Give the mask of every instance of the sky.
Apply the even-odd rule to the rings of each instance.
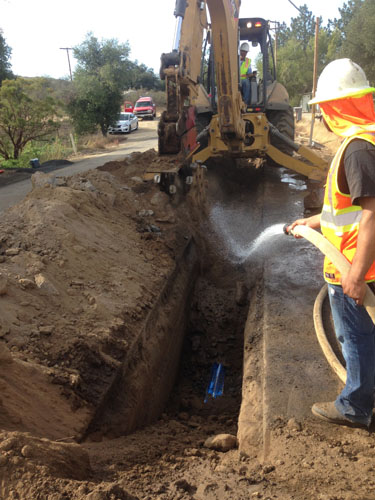
[[[120,43],[129,42],[131,50],[130,59],[146,65],[158,74],[161,54],[172,50],[176,20],[173,14],[176,0],[112,0],[108,2],[95,0],[0,0],[0,27],[7,44],[12,50],[11,62],[13,74],[24,76],[49,76],[55,78],[69,78],[69,63],[67,53],[63,48],[76,46],[84,42],[87,32],[92,32],[99,40],[116,38]],[[269,20],[290,23],[291,18],[300,15],[297,9],[287,0],[242,0],[240,17],[262,17]],[[329,20],[339,16],[338,8],[343,6],[346,0],[300,0],[293,0],[293,4],[298,7],[306,3],[315,16],[322,16],[324,25]],[[72,71],[74,71],[75,63],[72,51],[69,51]]]

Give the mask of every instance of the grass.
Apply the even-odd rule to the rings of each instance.
[[[20,156],[17,160],[6,160],[0,157],[0,168],[4,169],[27,168],[32,168],[30,164],[30,159],[38,158],[41,165],[45,161],[66,159],[74,153],[69,134],[65,133],[64,135],[60,134],[48,140],[42,141],[33,141],[25,148]],[[85,152],[95,150],[104,150],[108,148],[119,144],[119,138],[112,136],[103,137],[101,133],[98,133],[79,137],[75,137],[77,152]]]
[[[110,135],[105,137],[100,133],[95,134],[86,135],[79,138],[78,140],[77,147],[79,151],[98,149],[103,150],[109,147],[119,144],[120,140],[118,137]],[[125,138],[121,137],[121,141]]]

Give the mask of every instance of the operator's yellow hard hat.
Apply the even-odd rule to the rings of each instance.
[[[359,97],[368,93],[375,92],[375,88],[370,86],[365,74],[362,68],[351,60],[347,58],[334,60],[326,66],[322,72],[318,80],[316,96],[308,102],[310,105],[350,97]]]

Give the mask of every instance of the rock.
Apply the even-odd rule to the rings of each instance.
[[[93,192],[97,190],[94,186],[88,179],[81,178],[79,179],[75,179],[70,183],[70,187],[73,189],[84,191],[89,191]]]
[[[263,473],[266,474],[267,474],[275,470],[275,466],[271,465],[265,465],[263,468]]]
[[[215,472],[222,473],[228,473],[228,471],[229,471],[227,466],[222,464],[220,464],[215,467]]]
[[[154,214],[153,210],[141,210],[137,212],[140,217],[145,217],[154,215]]]
[[[6,250],[5,251],[5,255],[8,256],[15,256],[19,254],[20,252],[20,248],[10,248]]]
[[[134,182],[139,183],[143,183],[143,179],[141,177],[135,176],[130,178],[132,179],[131,180]]]
[[[21,278],[23,279],[19,279],[18,282],[24,290],[25,289],[31,289],[36,287],[36,285],[35,281],[29,280],[31,279]]]
[[[53,326],[47,325],[49,326],[40,326],[39,329],[39,333],[42,335],[48,336],[52,334],[53,330]]]
[[[14,449],[17,444],[17,439],[11,437],[2,441],[0,444],[0,450],[5,451],[9,451],[13,449]]]
[[[165,204],[168,200],[168,198],[166,194],[160,191],[157,191],[152,197],[150,201],[150,204],[153,206],[161,206]]]
[[[55,179],[55,185],[60,187],[65,186],[67,186],[67,179],[64,177],[60,176],[56,176]]]
[[[168,216],[164,217],[159,217],[155,219],[156,222],[161,223],[165,223],[172,224],[176,222],[176,219],[172,216]]]
[[[314,462],[303,460],[301,464],[302,467],[308,469],[312,468],[314,464]]]
[[[40,274],[39,274],[34,277],[37,287],[46,294],[51,295],[59,295],[58,291],[53,284],[49,281],[47,279],[44,275]]]
[[[56,181],[55,176],[54,174],[46,174],[41,172],[37,172],[31,176],[32,189],[40,188],[43,187],[48,186],[52,187],[56,185]]]
[[[238,444],[236,436],[229,434],[221,434],[214,436],[210,437],[205,441],[204,446],[210,449],[213,449],[219,451],[226,452],[237,447]]]
[[[80,375],[78,374],[70,374],[69,377],[69,383],[71,387],[75,388],[79,386],[80,382]]]
[[[294,417],[290,419],[289,418],[287,425],[288,428],[292,430],[299,431],[300,431],[302,430],[302,426],[300,422],[298,422]]]
[[[26,445],[22,447],[21,452],[22,456],[24,456],[26,458],[32,458],[33,454],[33,450],[32,446],[28,445]]]
[[[184,451],[184,455],[187,456],[198,456],[198,457],[202,455],[200,451],[196,448],[192,448],[188,449],[185,449]]]

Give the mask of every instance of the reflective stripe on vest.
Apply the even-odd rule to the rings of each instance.
[[[245,58],[245,59],[242,63],[240,69],[240,77],[241,79],[245,79],[249,68],[251,63],[251,59],[247,58]]]
[[[341,193],[338,184],[338,175],[340,167],[344,168],[343,164],[344,154],[347,147],[351,141],[358,138],[369,142],[375,146],[375,133],[370,132],[356,134],[348,138],[343,142],[332,161],[328,175],[321,218],[321,229],[324,236],[352,263],[356,250],[359,225],[362,215],[362,207],[352,205],[350,194]],[[337,284],[341,283],[341,276],[339,272],[326,257],[324,263],[324,277],[327,282]],[[367,282],[375,280],[375,261],[366,274],[365,279]]]

